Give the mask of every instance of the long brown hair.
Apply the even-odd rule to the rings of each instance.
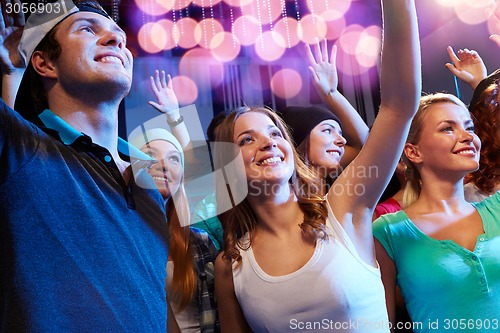
[[[491,193],[496,184],[500,183],[500,173],[496,173],[499,167],[500,155],[500,139],[497,133],[500,126],[498,122],[500,106],[499,105],[499,94],[500,86],[498,80],[487,87],[481,94],[479,100],[471,110],[474,119],[475,131],[482,143],[480,155],[480,166],[478,170],[468,175],[465,180],[472,182],[482,191],[487,193]]]
[[[189,227],[189,209],[186,195],[182,179],[181,184],[179,188],[168,201],[166,207],[166,213],[170,234],[169,255],[174,265],[173,274],[171,283],[166,286],[169,299],[176,309],[180,311],[188,305],[196,293],[197,289],[197,273],[194,266],[192,251],[193,251],[190,240],[191,234]]]
[[[295,170],[290,182],[293,190],[298,199],[299,205],[304,214],[304,221],[300,226],[305,235],[323,239],[327,238],[325,223],[328,214],[324,198],[319,195],[319,184],[313,173],[299,156],[294,148],[288,129],[282,119],[272,110],[262,107],[244,107],[231,112],[220,126],[217,138],[218,142],[233,142],[234,130],[234,124],[240,115],[250,112],[264,113],[276,125],[292,148]],[[251,235],[257,223],[257,216],[246,198],[229,211],[224,222],[224,258],[229,259],[241,264],[240,249],[247,249],[251,244],[251,237],[249,244],[243,244],[241,239],[247,232]],[[227,152],[217,148],[215,152],[217,169],[223,167],[227,161]]]

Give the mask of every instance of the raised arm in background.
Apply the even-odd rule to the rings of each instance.
[[[336,195],[334,190],[329,191],[327,198],[335,215],[355,245],[360,256],[367,262],[376,267],[373,248],[372,225],[372,213],[384,189],[387,185],[400,158],[412,118],[416,112],[421,94],[421,63],[419,38],[414,0],[382,0],[383,24],[383,43],[381,61],[381,102],[380,109],[369,136],[362,150],[337,179],[331,189],[340,188],[353,190],[353,184],[363,189],[363,195]],[[365,172],[365,177],[359,177],[359,171]]]
[[[462,81],[470,86],[474,90],[477,86],[487,75],[487,69],[482,59],[476,51],[467,49],[459,49],[456,54],[452,47],[448,45],[447,49],[451,62],[444,65],[450,70],[450,72]]]
[[[0,69],[2,76],[2,98],[9,107],[13,108],[17,92],[25,69],[18,52],[19,43],[25,23],[23,11],[16,14],[14,10],[10,15],[3,10],[0,14]],[[14,3],[20,3],[20,0],[15,0]]]
[[[338,117],[342,124],[342,134],[347,142],[344,148],[345,152],[340,162],[342,168],[345,168],[357,155],[365,143],[369,133],[369,128],[359,114],[350,103],[338,90],[338,75],[336,67],[336,63],[337,45],[333,46],[329,58],[327,50],[327,42],[325,38],[320,44],[319,40],[314,49],[314,55],[309,44],[305,44],[306,52],[310,66],[309,67],[314,87],[327,107]]]

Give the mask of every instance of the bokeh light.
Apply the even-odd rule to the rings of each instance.
[[[194,35],[196,40],[197,40],[199,45],[204,48],[210,48],[210,43],[213,37],[217,34],[224,31],[224,29],[220,22],[215,19],[210,18],[206,18],[198,23],[194,31]]]
[[[346,28],[340,37],[338,41],[339,46],[342,51],[348,54],[352,55],[356,54],[356,49],[362,33],[365,30],[362,26],[354,24],[347,27]]]
[[[301,90],[303,85],[301,76],[298,72],[292,69],[282,69],[274,74],[271,80],[271,89],[275,95],[283,99],[292,98],[298,94]]]
[[[194,81],[189,77],[180,75],[172,78],[172,82],[175,92],[177,98],[180,105],[186,105],[194,103],[198,97],[198,89]]]
[[[324,20],[321,16],[314,14],[306,15],[302,18],[298,27],[298,35],[301,40],[305,43],[310,44],[314,44],[316,41],[316,39],[321,39],[325,38],[327,30],[327,26]]]
[[[329,40],[335,40],[339,38],[343,32],[346,27],[346,21],[344,16],[341,16],[335,19],[327,19],[327,17],[332,17],[331,12],[333,11],[329,10],[320,15],[325,21],[327,29],[326,33],[325,38]]]
[[[153,22],[148,22],[143,25],[140,29],[138,33],[138,42],[140,47],[145,51],[149,53],[157,53],[163,50],[167,43],[168,38],[166,32],[161,25]]]
[[[356,59],[359,64],[363,67],[370,68],[374,66],[378,63],[381,50],[381,31],[380,27],[376,26],[371,26],[366,29],[361,33],[360,38],[358,44],[356,48]]]
[[[236,38],[229,32],[220,32],[212,38],[210,46],[211,52],[214,58],[222,62],[228,62],[234,60],[238,55],[241,49],[240,45]]]
[[[224,69],[223,64],[215,59],[209,50],[201,48],[195,48],[186,52],[182,57],[179,63],[179,74],[194,78],[200,88],[210,88],[219,85],[222,81],[224,77]]]
[[[223,0],[192,0],[192,3],[200,7],[212,7],[216,5],[222,1]]]
[[[296,45],[301,41],[298,35],[298,21],[295,19],[290,17],[286,17],[277,21],[274,27],[274,31],[282,35],[285,41],[288,48],[290,48]]]
[[[250,4],[255,0],[222,0],[229,5],[234,7],[238,7]]]
[[[163,28],[164,32],[165,30],[166,40],[164,44],[163,49],[164,50],[168,50],[173,48],[176,46],[176,42],[173,36],[174,28],[174,24],[171,20],[167,19],[162,19],[157,22],[157,26],[158,25]]]
[[[500,34],[500,2],[494,3],[493,2],[487,7],[486,11],[488,20],[487,23],[488,30],[490,34]]]
[[[186,17],[179,20],[174,24],[174,28],[172,32],[173,37],[176,44],[177,44],[181,47],[188,49],[194,47],[198,44],[198,40],[195,36],[195,32],[198,22],[192,18]]]
[[[323,1],[307,1],[307,6],[310,12],[314,14],[320,14],[329,11],[334,10],[338,16],[331,19],[336,19],[344,15],[349,9],[351,5],[351,0],[325,0]]]
[[[175,0],[173,8],[175,10],[181,10],[185,8],[191,4],[191,0]]]
[[[272,23],[280,17],[282,13],[282,2],[278,0],[255,0],[247,4],[241,5],[241,11],[243,15],[251,15],[257,18],[260,24],[264,25]]]
[[[172,10],[174,4],[174,0],[135,0],[136,4],[140,10],[149,15],[156,16],[163,15]]]
[[[458,18],[463,22],[467,24],[472,25],[483,23],[487,20],[487,7],[491,0],[461,0],[454,5],[455,12]]]
[[[252,16],[245,15],[241,16],[235,20],[232,29],[233,29],[233,33],[239,41],[241,45],[247,46],[255,44],[255,43],[261,32],[261,27],[257,19]]]
[[[266,31],[259,37],[254,46],[256,54],[263,60],[271,62],[277,60],[282,57],[285,51],[286,45],[285,39],[279,33],[272,31]]]

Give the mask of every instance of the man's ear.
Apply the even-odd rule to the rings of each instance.
[[[417,164],[421,163],[422,161],[422,155],[417,145],[412,144],[410,143],[406,143],[403,151],[406,156],[412,163]]]
[[[35,51],[31,58],[31,63],[34,69],[41,77],[48,78],[57,78],[57,72],[55,67],[53,61],[49,59],[47,55],[40,51]]]

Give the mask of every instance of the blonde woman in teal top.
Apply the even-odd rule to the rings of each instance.
[[[406,162],[412,173],[406,187],[403,202],[403,211],[382,216],[373,225],[378,260],[380,264],[390,320],[394,319],[394,295],[396,284],[400,287],[413,323],[413,331],[418,332],[499,332],[500,325],[500,192],[481,203],[468,203],[464,198],[463,179],[466,174],[477,169],[479,164],[480,141],[474,131],[473,122],[465,105],[456,96],[440,93],[423,97],[418,111],[412,123],[404,151]]]

